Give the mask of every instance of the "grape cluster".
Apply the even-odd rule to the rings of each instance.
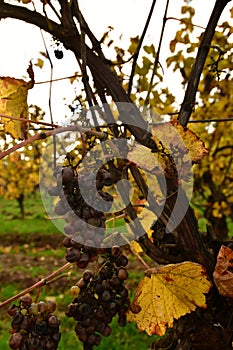
[[[56,350],[60,339],[60,328],[59,330],[60,321],[54,313],[57,304],[52,300],[45,302],[41,301],[37,303],[32,303],[32,299],[30,295],[25,295],[20,298],[19,305],[13,305],[9,308],[8,313],[12,318],[11,327],[11,336],[9,342],[10,349],[29,350]]]
[[[60,200],[55,204],[55,212],[59,215],[63,215],[66,222],[64,227],[64,231],[66,235],[63,242],[65,247],[69,248],[66,257],[67,261],[72,262],[76,262],[79,268],[85,268],[88,263],[97,259],[98,249],[100,247],[105,235],[105,218],[104,211],[109,211],[112,205],[113,199],[111,195],[103,191],[103,187],[111,185],[113,181],[109,172],[105,169],[101,168],[96,174],[92,172],[84,174],[79,174],[69,167],[58,167],[55,172],[57,183],[56,187],[50,187],[48,191],[49,195],[54,196],[59,196]],[[93,192],[90,187],[95,182],[96,193]],[[96,208],[101,200],[101,210],[94,209]],[[83,198],[82,193],[85,193],[85,199]],[[83,191],[81,194],[80,187]]]
[[[123,255],[119,247],[114,246],[104,257],[103,261],[100,265],[98,272],[93,274],[90,270],[84,271],[83,276],[72,289],[76,296],[72,303],[67,306],[66,315],[75,319],[76,323],[75,331],[78,338],[83,344],[84,350],[90,350],[99,345],[101,341],[101,336],[108,337],[111,333],[111,328],[110,324],[114,316],[118,315],[118,324],[125,327],[126,321],[126,311],[128,310],[130,302],[128,296],[128,292],[123,282],[127,279],[128,275],[126,268],[128,261],[127,257]]]

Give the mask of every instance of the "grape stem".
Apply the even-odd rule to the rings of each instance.
[[[131,245],[129,239],[128,241],[127,237],[122,233],[120,234],[123,239],[127,242],[130,247],[130,249],[131,251],[142,264],[146,269],[150,268],[148,264],[145,261],[139,254],[135,249],[133,249]]]
[[[65,264],[57,270],[52,273],[45,278],[44,278],[37,282],[33,285],[29,287],[17,294],[1,303],[0,304],[0,308],[1,308],[7,305],[16,300],[22,296],[33,291],[34,290],[38,288],[40,288],[46,285],[51,282],[52,278],[54,280],[61,272],[67,269],[74,264],[68,262],[68,263]]]

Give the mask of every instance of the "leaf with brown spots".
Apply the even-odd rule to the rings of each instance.
[[[233,252],[231,248],[222,245],[219,251],[215,268],[213,276],[215,284],[218,290],[220,295],[227,297],[233,298],[233,274],[232,270],[233,264]]]
[[[206,308],[206,298],[204,294],[208,292],[211,287],[211,283],[207,279],[205,268],[197,263],[191,262],[183,262],[178,264],[170,264],[165,266],[152,269],[146,271],[146,275],[138,285],[135,297],[127,316],[129,322],[136,322],[138,326],[139,331],[146,331],[149,335],[156,334],[161,336],[165,334],[167,327],[173,327],[174,320],[196,309],[196,307]]]

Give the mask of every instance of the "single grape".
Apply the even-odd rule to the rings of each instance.
[[[21,307],[25,308],[30,306],[32,302],[32,299],[30,295],[28,294],[25,295],[20,298],[20,301]]]
[[[55,50],[54,51],[55,57],[58,59],[62,59],[64,55],[63,52],[63,51],[57,49]]]
[[[48,310],[51,314],[52,313],[56,310],[56,302],[53,300],[49,300],[47,302]]]
[[[108,325],[107,324],[103,332],[102,331],[102,335],[106,337],[110,336],[112,330],[110,326]]]
[[[9,343],[10,348],[13,349],[19,349],[21,345],[23,337],[20,333],[13,333],[10,338]]]
[[[71,263],[75,262],[79,260],[81,256],[80,250],[77,248],[73,247],[69,249],[65,257],[67,261]]]
[[[101,298],[103,302],[108,302],[112,300],[112,298],[111,294],[109,290],[104,290],[102,294]]]
[[[83,277],[83,278],[85,282],[89,282],[90,280],[93,276],[93,274],[91,270],[86,270],[85,272],[84,270]]]
[[[51,327],[58,327],[60,324],[60,322],[56,315],[51,315],[48,319],[48,325]]]
[[[62,184],[65,185],[70,184],[68,183],[72,182],[74,175],[73,170],[69,167],[64,167],[62,170]]]
[[[122,280],[126,280],[128,277],[128,273],[126,269],[124,268],[120,268],[117,273],[119,279]]]
[[[128,258],[126,256],[122,255],[121,255],[116,259],[115,263],[116,267],[122,267],[120,266],[124,267],[127,266],[128,262]]]

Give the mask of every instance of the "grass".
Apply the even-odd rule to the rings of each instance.
[[[39,192],[36,192],[35,195],[27,197],[24,202],[25,208],[25,218],[23,221],[20,217],[20,211],[16,200],[12,200],[4,199],[0,197],[0,233],[11,234],[20,234],[25,235],[35,233],[52,233],[59,232],[52,222],[48,220]]]
[[[47,276],[51,270],[54,271],[65,262],[64,256],[65,252],[62,242],[63,237],[53,223],[46,219],[46,214],[39,193],[35,194],[37,195],[25,199],[25,207],[26,215],[24,221],[19,218],[20,212],[16,201],[11,200],[7,200],[0,198],[0,272],[4,270],[5,276],[4,281],[0,279],[0,300],[3,301],[16,294],[30,285],[34,281]],[[58,315],[61,321],[61,329],[62,335],[58,350],[83,350],[82,344],[78,340],[74,333],[75,322],[73,319],[67,318],[64,314],[66,307],[72,300],[69,290],[73,283],[79,279],[81,272],[78,275],[76,269],[72,269],[68,272],[69,278],[63,278],[48,286],[43,287],[41,291],[40,300],[52,298],[56,300],[57,306],[56,314]],[[103,338],[98,350],[146,350],[156,337],[149,337],[146,333],[139,333],[136,324],[128,324],[122,328],[118,326],[116,318],[112,323],[112,334],[107,338]],[[10,336],[9,332],[11,319],[7,313],[7,308],[0,310],[0,349],[9,349],[8,343]],[[134,291],[137,284],[143,276],[143,272],[136,268],[129,273],[128,285],[130,290]],[[59,243],[54,249],[51,246],[54,240]],[[26,279],[17,279],[13,276],[22,276]],[[34,299],[38,291],[34,291],[32,295]],[[121,226],[123,222],[119,221],[117,224]],[[130,294],[132,299],[133,293]]]

